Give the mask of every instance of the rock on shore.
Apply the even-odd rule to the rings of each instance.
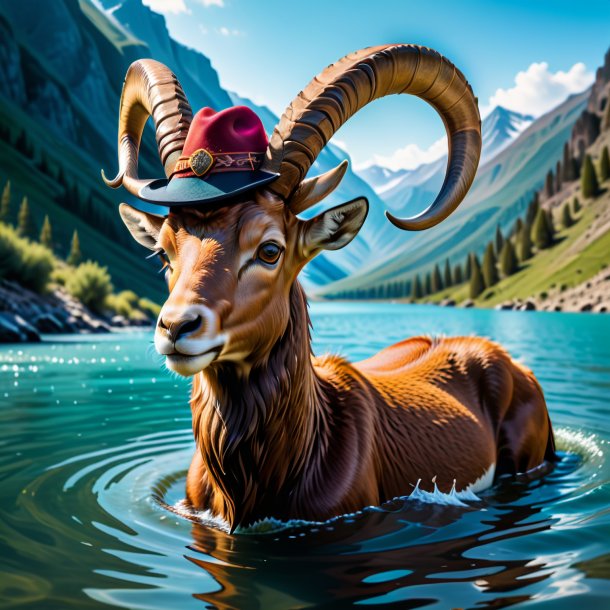
[[[115,325],[109,320],[92,312],[79,301],[60,288],[58,288],[46,295],[39,295],[14,282],[0,279],[0,343],[25,342],[40,341],[40,334],[77,333],[101,333],[110,332]],[[125,326],[123,319],[117,326]]]
[[[588,280],[570,288],[563,286],[555,287],[547,293],[542,293],[534,297],[524,300],[518,299],[506,301],[496,306],[495,309],[506,310],[533,311],[533,310],[548,311],[583,312],[603,313],[610,312],[610,269],[604,269]]]

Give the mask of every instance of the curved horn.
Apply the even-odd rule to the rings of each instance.
[[[438,224],[456,209],[472,184],[478,164],[481,150],[480,118],[476,99],[466,79],[454,65],[434,50],[414,45],[398,44],[367,48],[347,56],[325,69],[288,106],[271,138],[263,168],[280,174],[279,178],[267,187],[288,202],[322,149],[338,129],[353,115],[371,101],[391,94],[408,93],[422,98],[434,107],[443,119],[448,137],[448,161],[445,179],[440,192],[435,200],[425,211],[411,218],[400,219],[386,211],[386,216],[397,227],[407,230],[422,230]]]
[[[159,154],[167,177],[169,177],[181,153],[192,118],[192,111],[181,86],[174,74],[162,63],[148,59],[133,62],[127,71],[120,101],[118,139],[119,172],[113,180],[108,180],[102,170],[102,176],[107,185],[116,188],[122,185],[131,193],[137,196],[141,188],[151,181],[138,179],[138,153],[144,127],[149,116],[153,117]]]

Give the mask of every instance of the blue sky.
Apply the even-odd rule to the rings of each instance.
[[[483,113],[497,103],[539,116],[571,93],[586,88],[610,44],[610,1],[579,2],[558,0],[500,1],[421,1],[404,0],[335,2],[319,0],[300,2],[229,0],[143,0],[146,4],[165,15],[171,36],[210,57],[224,87],[266,105],[278,114],[316,73],[348,52],[371,45],[406,41],[432,47],[452,60],[465,73],[478,97]],[[368,106],[338,132],[336,139],[347,149],[356,165],[372,159],[393,167],[413,165],[442,153],[444,131],[441,120],[423,101],[396,95]]]

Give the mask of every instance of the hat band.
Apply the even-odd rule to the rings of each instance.
[[[202,177],[210,173],[216,173],[240,171],[254,171],[260,166],[263,160],[265,153],[241,152],[219,153],[213,153],[205,149],[198,149],[187,157],[182,155],[178,160],[170,177],[191,177],[194,175],[198,177]]]

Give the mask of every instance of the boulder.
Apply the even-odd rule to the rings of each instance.
[[[0,338],[0,341],[5,342],[14,342],[18,341],[23,342],[27,341],[32,342],[36,342],[40,341],[40,336],[37,330],[20,316],[19,315],[7,312],[0,313],[1,323],[5,330],[2,334],[8,338],[6,339]],[[15,340],[16,336],[20,337]]]
[[[471,299],[467,299],[462,303],[462,307],[465,308],[473,308],[475,305],[474,301]]]
[[[519,308],[520,311],[533,311],[537,310],[535,302],[531,300],[526,300]]]
[[[456,301],[454,299],[448,298],[444,298],[446,299],[441,300],[439,304],[440,306],[447,307],[453,307],[456,305]]]
[[[21,342],[23,339],[18,327],[10,321],[2,314],[0,314],[0,343],[14,343]]]
[[[44,313],[33,318],[32,323],[40,333],[54,334],[67,332],[67,328],[63,322],[59,320],[56,316],[50,313]]]
[[[495,306],[496,311],[497,310],[513,310],[514,308],[514,303],[511,301],[506,301]]]
[[[110,322],[111,326],[116,327],[126,327],[129,325],[129,321],[123,316],[119,315],[116,315],[111,318]]]

